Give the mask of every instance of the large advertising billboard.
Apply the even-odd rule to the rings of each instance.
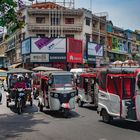
[[[30,52],[30,46],[31,46],[30,42],[30,38],[26,38],[28,39],[23,40],[21,46],[21,51],[22,55],[27,54],[31,53]]]
[[[64,38],[32,38],[31,41],[31,52],[34,53],[66,53],[66,39]]]
[[[74,63],[83,63],[83,45],[82,40],[78,40],[73,38],[67,38],[67,62]]]
[[[88,53],[88,56],[98,56],[103,57],[103,45],[96,44],[91,42],[88,42],[87,53],[88,51],[87,55]]]

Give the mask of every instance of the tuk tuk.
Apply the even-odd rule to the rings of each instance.
[[[14,68],[16,69],[9,70],[7,73],[7,86],[6,99],[6,103],[7,107],[9,107],[9,103],[13,101],[14,103],[15,101],[15,106],[19,114],[21,114],[26,103],[27,100],[28,102],[29,100],[31,107],[33,102],[32,98],[32,94],[31,79],[31,74],[32,72],[28,70],[20,68]]]
[[[135,121],[135,122],[140,121],[140,68],[132,67],[118,67],[114,68],[107,68],[107,69],[100,72],[99,77],[99,84],[98,103],[98,107],[97,111],[102,117],[103,121],[107,123],[108,123],[114,119],[112,118],[117,118],[126,120]]]
[[[41,88],[39,94],[39,101],[38,106],[39,104],[40,111],[43,111],[43,107],[49,108],[50,110],[59,111],[63,112],[66,117],[68,116],[70,110],[75,108],[75,103],[76,87],[74,83],[74,78],[72,73],[71,72],[59,71],[56,71],[52,72],[47,72],[46,74],[42,75],[41,80]]]
[[[79,74],[77,77],[77,96],[76,100],[78,104],[79,107],[81,107],[84,105],[82,104],[89,103],[95,106],[96,108],[97,106],[97,100],[98,86],[96,78],[96,73],[81,73],[83,74]]]

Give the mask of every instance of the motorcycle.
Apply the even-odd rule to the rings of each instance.
[[[22,88],[17,88],[17,98],[16,96],[17,99],[15,101],[15,105],[17,109],[19,115],[20,114],[21,114],[25,105],[25,96],[24,89]]]

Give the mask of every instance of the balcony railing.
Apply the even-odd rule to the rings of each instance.
[[[44,24],[28,24],[28,30],[31,31],[42,31],[46,32],[44,31],[55,30],[56,29],[57,30],[70,31],[74,31],[81,32],[82,30],[82,24],[68,25],[55,26],[51,26]]]
[[[31,15],[49,15],[51,13],[55,13],[59,14],[63,15],[61,14],[65,15],[78,16],[82,16],[83,15],[83,11],[79,10],[68,10],[64,9],[66,10],[60,9],[61,10],[57,9],[28,9],[28,13]]]

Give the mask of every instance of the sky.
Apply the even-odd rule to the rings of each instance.
[[[108,20],[111,20],[113,23],[113,25],[124,29],[130,29],[134,31],[135,29],[140,30],[140,0],[75,0],[75,8],[82,7],[86,8],[87,9],[92,9],[93,14],[94,13],[107,12],[108,14]],[[92,7],[91,5],[92,2]]]

